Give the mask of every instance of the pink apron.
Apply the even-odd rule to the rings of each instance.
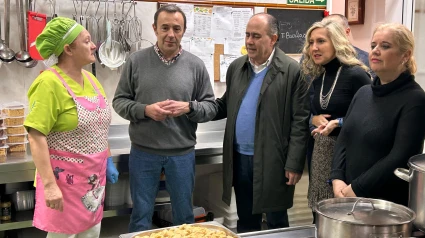
[[[103,205],[106,180],[106,169],[108,153],[108,132],[111,119],[111,112],[107,102],[87,72],[83,71],[96,91],[98,96],[88,97],[77,97],[65,81],[54,68],[49,68],[50,71],[56,74],[76,103],[78,118],[78,125],[76,129],[69,131],[48,133],[47,140],[51,164],[57,183],[63,195],[63,212],[47,207],[44,198],[44,186],[38,173],[37,175],[36,202],[33,225],[39,229],[50,232],[69,234],[76,234],[84,231],[99,223],[103,216]]]

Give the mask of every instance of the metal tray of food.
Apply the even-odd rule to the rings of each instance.
[[[194,224],[190,224],[186,225],[175,226],[164,228],[151,230],[142,232],[131,237],[134,238],[141,238],[145,236],[149,237],[150,235],[158,233],[165,230],[170,230],[174,228],[179,228],[183,226],[204,228],[215,231],[220,231],[224,232],[226,236],[223,236],[223,238],[227,238],[229,237],[236,238],[240,238],[240,236],[239,236],[230,230],[223,226],[219,225],[198,223]],[[208,237],[202,236],[206,238]]]

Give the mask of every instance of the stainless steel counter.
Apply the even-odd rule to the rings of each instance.
[[[237,234],[242,238],[246,237],[255,238],[314,238],[315,236],[315,226],[313,225],[307,225],[309,226],[304,226],[284,228],[278,229],[260,231],[254,232],[245,233]],[[135,232],[133,233],[123,234],[118,237],[120,238],[131,238],[140,233],[141,232]],[[208,224],[220,225],[222,225],[216,222],[208,222]],[[160,230],[162,229],[158,229],[158,231]]]
[[[224,120],[199,124],[197,135],[197,144],[195,145],[196,161],[197,165],[222,163],[222,145],[223,141],[225,120]],[[7,156],[6,160],[0,163],[0,184],[12,183],[17,182],[34,181],[35,166],[33,162],[32,157],[28,149],[28,153],[11,154]],[[128,156],[131,144],[128,135],[128,125],[111,125],[109,136],[109,141],[111,149],[111,153],[119,171],[124,172],[128,172]]]
[[[309,225],[307,226],[292,227],[286,228],[276,229],[260,231],[256,232],[242,233],[238,235],[242,238],[246,237],[255,238],[314,238],[315,236],[315,226],[313,225]]]
[[[220,121],[204,123],[198,125],[197,142],[195,146],[196,162],[197,165],[212,164],[217,164],[222,163],[222,145],[224,134],[225,119]],[[0,184],[34,181],[35,166],[28,148],[28,152],[16,154],[16,153],[8,155],[5,161],[0,159]],[[130,150],[130,141],[128,135],[128,125],[111,125],[109,136],[109,141],[114,162],[121,173],[128,172],[128,158]],[[12,223],[0,223],[0,231],[30,227],[32,226],[32,221],[33,211],[26,211],[22,212],[18,212],[14,215]],[[109,217],[127,214],[131,213],[132,208],[128,205],[114,207],[105,207],[104,217]],[[167,203],[163,204],[156,204],[155,209],[159,210],[170,205]]]

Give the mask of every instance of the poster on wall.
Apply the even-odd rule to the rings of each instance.
[[[220,82],[226,82],[226,76],[227,70],[229,66],[232,62],[238,58],[239,58],[239,56],[233,55],[220,55]]]
[[[242,56],[241,50],[242,48],[245,44],[245,38],[226,38],[224,44],[224,53],[230,55]]]
[[[245,32],[247,24],[250,18],[253,14],[253,9],[251,8],[233,8],[231,13],[233,22],[233,35],[232,33],[233,38],[244,37],[245,37]]]
[[[194,28],[194,5],[192,4],[176,4],[184,13],[186,17],[186,30],[184,36],[189,37],[193,36]]]
[[[198,53],[206,53],[213,54],[215,45],[214,40],[211,38],[196,37],[192,37],[190,43],[190,52],[195,54],[196,55]]]
[[[211,35],[211,27],[212,11],[212,7],[195,6],[194,9],[194,32],[193,36],[200,37],[210,37]]]
[[[210,78],[211,85],[214,85],[214,55],[209,53],[197,53],[196,55],[204,62]]]
[[[211,37],[217,39],[217,40],[222,39],[223,39],[232,35],[233,29],[232,7],[213,6],[213,10],[212,14],[211,33]]]

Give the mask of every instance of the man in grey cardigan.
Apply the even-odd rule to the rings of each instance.
[[[182,10],[174,5],[165,5],[157,10],[154,16],[153,29],[157,37],[156,45],[134,53],[127,60],[113,99],[113,108],[122,117],[130,121],[129,132],[131,143],[131,149],[129,159],[130,185],[133,208],[129,228],[130,233],[150,229],[156,196],[161,172],[165,171],[167,189],[170,194],[174,225],[194,222],[192,206],[192,195],[194,186],[195,166],[195,151],[197,123],[211,120],[216,114],[216,108],[214,95],[207,70],[203,62],[197,57],[181,48],[180,42],[186,29],[186,18]]]

